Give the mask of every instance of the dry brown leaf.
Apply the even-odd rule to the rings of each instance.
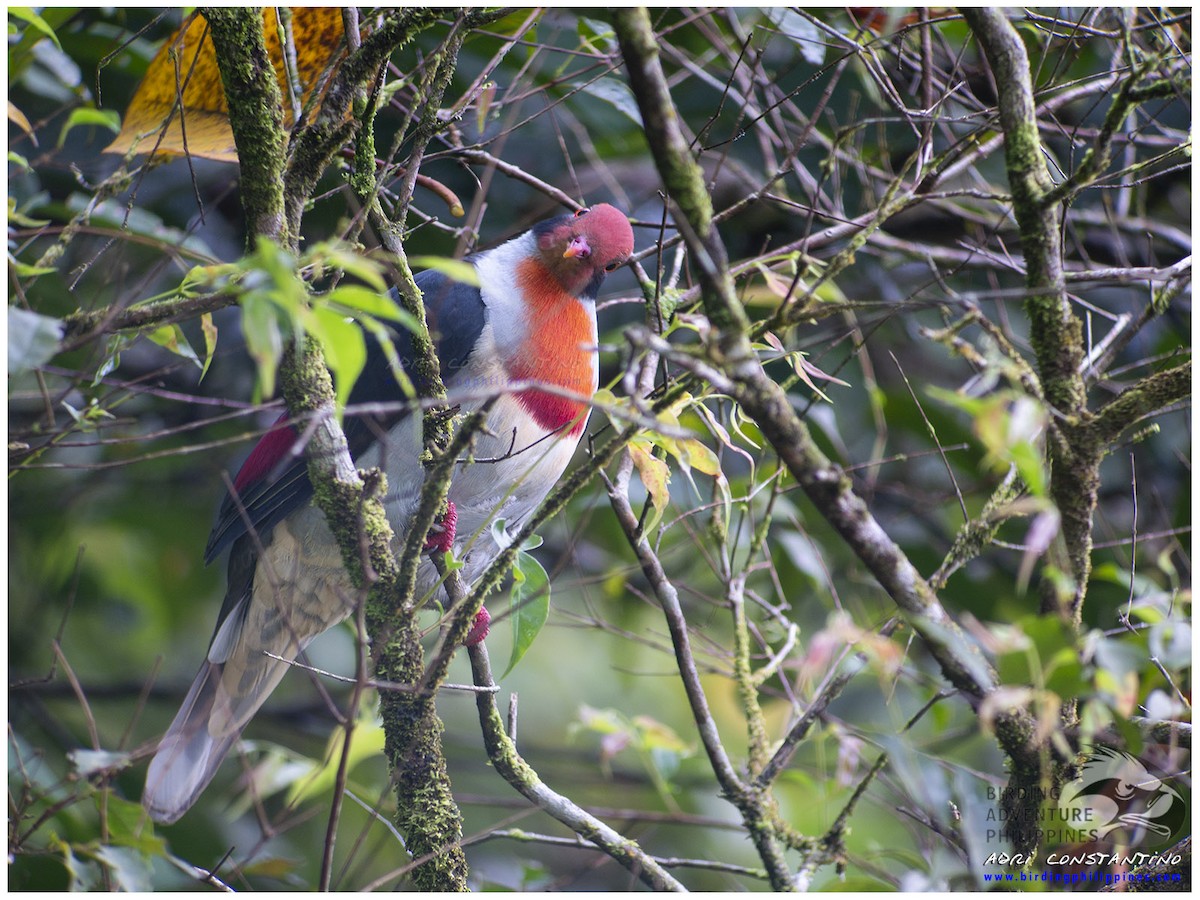
[[[194,13],[163,45],[151,63],[124,116],[121,131],[104,152],[125,154],[136,147],[138,152],[179,155],[184,153],[221,161],[237,162],[237,155],[228,118],[228,108],[206,20]],[[302,91],[301,105],[308,100],[332,59],[344,52],[342,11],[338,8],[292,7],[292,30],[296,53],[296,75]],[[264,12],[265,41],[284,100],[284,122],[289,128],[293,121],[287,72],[283,62],[276,9],[268,6]],[[182,123],[176,105],[181,97],[184,114]]]

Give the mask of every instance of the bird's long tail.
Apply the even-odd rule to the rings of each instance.
[[[189,809],[213,777],[219,765],[240,733],[241,726],[233,722],[217,720],[213,715],[226,666],[205,660],[181,708],[161,742],[148,770],[142,798],[143,805],[155,821],[166,824],[177,820]]]
[[[149,767],[141,801],[153,819],[162,823],[174,822],[188,810],[212,779],[217,768],[246,725],[282,679],[290,663],[313,638],[345,616],[341,610],[331,616],[326,609],[323,616],[309,614],[302,603],[293,605],[286,616],[281,613],[280,604],[246,597],[233,608],[216,633],[207,657]]]

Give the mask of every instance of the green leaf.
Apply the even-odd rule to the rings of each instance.
[[[58,351],[64,332],[64,326],[61,320],[10,305],[8,312],[8,372],[10,377],[35,369],[49,361]]]
[[[236,794],[225,811],[228,820],[233,821],[251,809],[256,800],[271,797],[293,788],[297,783],[309,777],[320,766],[317,761],[267,741],[240,740],[237,749],[255,762],[245,776],[247,789]]]
[[[509,662],[501,678],[510,673],[530,647],[548,619],[550,600],[549,578],[545,570],[535,557],[523,550],[519,550],[513,572],[514,580],[510,595],[511,618],[513,625],[513,644]]]
[[[680,469],[690,482],[692,468],[715,478],[721,471],[718,457],[711,448],[694,438],[673,438],[660,433],[647,431],[640,436],[647,441],[662,448],[678,462]],[[662,413],[660,419],[678,429],[678,421],[669,413]]]
[[[1047,480],[1043,447],[1048,417],[1045,408],[1034,398],[1012,391],[999,391],[982,398],[971,398],[957,392],[932,386],[926,389],[930,395],[939,401],[963,411],[971,417],[974,432],[987,451],[985,462],[997,471],[1006,471],[1010,465],[1014,465],[1034,496],[1045,496]]]
[[[37,266],[25,263],[10,257],[9,264],[13,272],[20,278],[32,278],[44,275],[52,274],[57,271],[54,267]],[[26,223],[30,220],[22,221],[18,221],[14,220],[14,224],[20,224],[29,227]],[[40,225],[49,224],[49,221],[42,221]]]
[[[59,403],[81,428],[85,432],[94,431],[97,422],[106,419],[113,419],[114,417],[111,413],[100,405],[98,398],[92,397],[81,409],[77,409],[65,400]]]
[[[177,292],[183,297],[193,297],[208,293],[228,285],[230,278],[238,275],[241,270],[237,264],[216,264],[214,265],[197,265],[190,268],[183,278]]]
[[[8,76],[10,85],[16,82],[28,68],[34,57],[33,52],[37,45],[48,38],[53,42],[61,54],[62,48],[54,29],[63,25],[77,12],[79,8],[63,7],[41,7],[41,14],[35,13],[31,7],[8,7],[10,39],[18,30],[14,25],[13,19],[22,20],[30,26],[24,29],[15,45],[10,42],[8,56]]]
[[[615,32],[610,24],[600,20],[584,16],[580,16],[577,22],[577,32],[583,47],[597,53],[606,53],[615,42]]]
[[[50,38],[61,51],[62,47],[53,28],[47,23],[45,19],[32,8],[24,7],[8,7],[8,13],[10,17],[22,20],[44,36]]]
[[[416,319],[390,296],[358,285],[345,285],[337,288],[327,295],[327,302],[343,307],[354,313],[361,313],[398,323],[410,331],[419,330],[420,326]]]
[[[626,83],[615,78],[604,77],[592,82],[573,85],[585,93],[591,95],[609,104],[629,119],[640,128],[643,124],[640,111],[632,91]]]
[[[75,854],[71,845],[64,841],[56,835],[52,834],[48,842],[48,846],[51,851],[56,851],[62,854],[62,862],[67,871],[69,882],[69,889],[72,893],[79,892],[88,892],[100,890],[102,886],[100,866],[93,862],[79,859]]]
[[[242,325],[248,352],[255,362],[258,376],[255,393],[256,401],[274,394],[276,370],[282,353],[283,340],[275,310],[271,302],[264,293],[256,291],[244,295],[241,300],[243,314]]]
[[[1021,649],[1000,654],[997,658],[996,663],[997,674],[1001,685],[1026,685],[1032,683],[1034,677],[1028,652]]]
[[[460,260],[434,256],[418,256],[409,258],[410,264],[422,269],[430,269],[440,272],[455,281],[472,286],[479,286],[480,282],[478,274],[473,264]]]
[[[121,354],[136,337],[122,334],[111,335],[106,344],[105,357],[97,369],[91,383],[93,387],[99,384],[104,378],[118,367],[120,363]]]
[[[153,342],[175,354],[192,361],[199,367],[204,368],[178,323],[162,326],[146,333],[146,337]]]
[[[78,107],[71,112],[61,130],[57,144],[58,148],[62,148],[69,132],[77,126],[97,126],[107,128],[118,134],[120,130],[120,115],[114,110],[101,110],[90,107]]]
[[[308,288],[298,275],[299,263],[291,253],[273,241],[259,237],[254,253],[242,259],[237,265],[246,273],[246,284],[252,290],[261,291],[293,322],[300,316],[309,299]]]
[[[321,345],[334,382],[339,417],[366,362],[367,353],[364,333],[360,327],[337,312],[324,305],[313,310],[312,333]]]
[[[307,777],[299,778],[291,784],[287,794],[288,806],[313,798],[323,796],[332,790],[336,782],[345,745],[345,735],[341,729],[335,729],[329,739],[322,762]],[[373,716],[363,715],[356,722],[350,736],[346,771],[351,773],[360,762],[383,753],[385,736],[383,730],[374,720]]]
[[[152,884],[151,876],[152,868],[149,860],[136,851],[129,848],[106,845],[100,847],[96,854],[97,858],[103,862],[110,871],[114,888],[121,891],[140,892],[147,892],[151,890]]]
[[[476,104],[477,108],[476,117],[476,128],[481,134],[486,128],[497,89],[496,81],[487,80],[480,88]]]
[[[377,261],[356,251],[346,244],[330,241],[313,246],[306,255],[317,265],[340,270],[365,282],[380,293],[385,293],[388,289],[381,264]]]
[[[163,854],[166,849],[165,839],[155,834],[154,825],[147,817],[140,803],[124,799],[110,792],[102,801],[98,792],[94,797],[98,809],[106,818],[110,844],[133,849],[145,856],[154,856]]]
[[[8,219],[10,225],[18,225],[24,227],[42,227],[50,223],[50,219],[35,219],[30,216],[29,211],[43,206],[48,200],[48,195],[43,190],[31,197],[22,198],[19,204],[16,198],[10,195],[7,201]],[[18,263],[10,251],[8,259],[10,266]]]
[[[1057,653],[1046,668],[1045,677],[1045,688],[1064,697],[1082,697],[1090,686],[1084,676],[1084,669],[1074,648],[1066,647]]]

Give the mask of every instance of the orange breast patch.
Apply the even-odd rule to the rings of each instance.
[[[499,349],[506,354],[506,368],[513,379],[543,382],[589,397],[594,389],[595,354],[583,347],[593,345],[596,339],[592,318],[579,300],[565,292],[554,277],[536,261],[526,260],[518,265],[518,284],[524,295],[527,335],[520,347]],[[518,400],[539,425],[552,432],[569,427],[569,434],[576,435],[584,428],[587,410],[586,404],[534,388],[517,393]]]

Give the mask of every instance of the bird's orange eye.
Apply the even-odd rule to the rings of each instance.
[[[604,267],[606,272],[612,272],[616,270],[620,266],[620,262],[612,262]]]
[[[577,218],[582,217],[590,211],[586,208],[576,211],[575,216]]]

